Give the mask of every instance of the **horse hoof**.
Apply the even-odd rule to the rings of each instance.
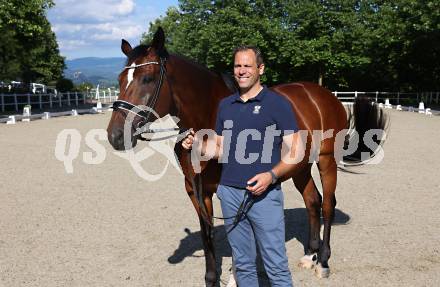
[[[307,269],[312,269],[317,263],[317,254],[315,253],[316,254],[306,255],[305,255],[301,258],[299,263],[298,264],[299,267]]]
[[[321,263],[318,263],[315,267],[315,275],[319,278],[328,278],[330,274],[330,269],[325,267],[322,267]]]

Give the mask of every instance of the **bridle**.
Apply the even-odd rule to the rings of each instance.
[[[133,113],[134,115],[143,119],[134,129],[137,131],[133,134],[136,136],[139,135],[138,140],[139,139],[145,141],[156,141],[168,139],[177,136],[182,136],[181,129],[179,128],[155,129],[150,129],[146,127],[150,119],[151,115],[154,110],[159,97],[164,80],[166,77],[166,66],[165,68],[166,59],[160,58],[159,62],[155,61],[151,61],[139,64],[124,67],[124,70],[127,69],[129,70],[148,65],[160,65],[159,79],[155,86],[155,88],[153,96],[147,100],[146,108],[142,108],[129,102],[122,100],[117,100],[113,103],[112,107],[114,111],[122,110],[128,113]],[[179,131],[179,135],[173,135],[159,138],[155,138],[149,139],[139,136],[142,134],[152,134],[164,132],[170,132],[172,131]]]
[[[112,107],[114,111],[122,110],[128,113],[132,113],[136,116],[143,118],[143,120],[135,128],[136,131],[134,135],[139,135],[140,140],[147,141],[160,141],[176,137],[185,138],[190,129],[171,128],[163,129],[151,129],[146,127],[160,95],[161,88],[166,77],[166,66],[165,68],[166,59],[160,58],[159,62],[155,61],[151,61],[124,67],[124,69],[135,69],[139,67],[150,65],[159,65],[160,67],[159,81],[157,82],[153,96],[145,108],[138,106],[126,101],[121,100],[117,100],[113,103]],[[231,228],[227,231],[226,235],[230,233],[246,215],[254,203],[253,197],[248,197],[245,195],[236,215],[229,217],[221,217],[209,216],[203,199],[203,195],[201,179],[201,174],[199,173],[192,176],[191,181],[199,206],[202,217],[207,224],[212,227],[214,226],[212,221],[214,218],[223,220],[235,218]],[[142,134],[154,134],[164,132],[170,132],[173,131],[179,131],[178,135],[173,135],[157,138],[148,139],[140,136]],[[191,166],[191,158],[190,153],[187,155],[188,165]],[[213,238],[212,228],[211,230],[210,237]]]

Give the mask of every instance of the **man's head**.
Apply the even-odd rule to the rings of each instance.
[[[255,86],[260,86],[260,77],[264,72],[264,66],[263,59],[261,53],[259,49],[253,46],[240,46],[234,50],[234,77],[242,92],[246,92]]]

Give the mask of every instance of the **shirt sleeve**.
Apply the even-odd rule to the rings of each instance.
[[[277,102],[276,106],[277,110],[274,114],[275,121],[277,125],[277,129],[281,131],[281,136],[285,136],[291,134],[298,131],[298,126],[295,114],[292,107],[291,103],[286,99],[282,96],[278,96],[281,98]]]
[[[221,135],[223,130],[223,124],[222,113],[223,99],[219,104],[219,105],[216,118],[215,131],[217,135]]]

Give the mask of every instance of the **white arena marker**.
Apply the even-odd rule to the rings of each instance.
[[[427,108],[425,112],[426,115],[432,115],[432,112],[430,108]]]
[[[384,107],[383,103],[379,103],[379,108],[383,108]]]
[[[401,111],[402,111],[402,106],[401,105],[397,105],[396,110]]]
[[[409,112],[414,112],[414,107],[410,106],[408,109]]]
[[[78,113],[76,109],[72,109],[72,116],[78,116]]]
[[[390,103],[388,97],[385,101],[385,108],[388,109],[392,109],[392,105]]]
[[[31,107],[29,106],[25,106],[23,109],[23,115],[22,122],[30,122],[31,111]]]
[[[425,103],[421,102],[419,104],[418,112],[421,113],[425,113],[425,109],[424,104]]]
[[[42,119],[48,120],[46,119],[49,119],[51,117],[49,112],[44,112],[43,115]]]
[[[102,103],[99,101],[98,100],[96,107],[92,108],[97,112],[100,113],[104,112],[102,110]]]
[[[26,117],[30,117],[31,113],[31,108],[28,106],[27,106],[23,108],[23,116]]]
[[[15,116],[11,116],[7,117],[10,119],[5,123],[8,124],[15,124],[16,122]]]

